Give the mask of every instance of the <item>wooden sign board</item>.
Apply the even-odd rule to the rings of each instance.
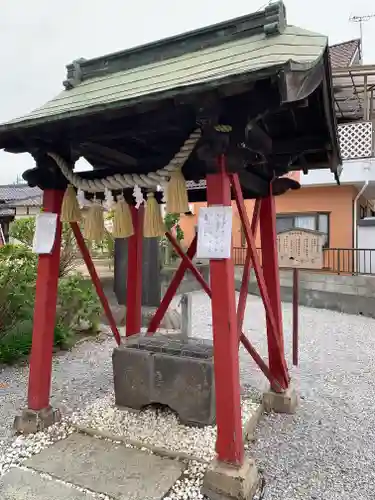
[[[323,254],[324,234],[315,231],[304,229],[294,229],[280,232],[277,237],[277,243],[279,267],[284,268],[319,269],[323,268]]]

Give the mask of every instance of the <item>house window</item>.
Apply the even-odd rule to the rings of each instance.
[[[285,214],[277,215],[276,220],[276,229],[277,233],[287,230],[298,228],[318,231],[324,234],[324,247],[329,247],[329,214],[325,213],[310,213],[308,214]]]

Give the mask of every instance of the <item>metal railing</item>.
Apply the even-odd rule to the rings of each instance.
[[[323,268],[319,270],[314,270],[314,272],[323,272],[337,274],[356,275],[360,274],[365,275],[375,275],[375,248],[371,249],[337,248],[325,248],[323,251]],[[247,249],[246,247],[233,247],[232,251],[232,255],[235,265],[244,265],[246,257]],[[257,248],[259,258],[261,263],[261,249]]]

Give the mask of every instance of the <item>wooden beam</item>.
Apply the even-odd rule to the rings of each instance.
[[[325,151],[327,147],[325,141],[318,137],[304,137],[298,138],[299,137],[291,139],[274,141],[273,144],[272,155],[287,154],[291,156],[298,154],[302,154],[306,152]]]
[[[132,166],[137,166],[138,163],[136,159],[132,157],[127,154],[108,147],[102,145],[89,142],[85,142],[78,145],[75,149],[79,150],[83,150],[86,156],[92,157],[92,155],[96,155],[102,157],[103,159],[113,161],[117,163],[124,164]]]
[[[241,171],[239,175],[240,182],[244,189],[249,190],[255,193],[257,197],[261,198],[267,195],[269,191],[269,180],[264,179],[257,175],[248,171]]]
[[[272,152],[272,139],[260,126],[253,122],[247,124],[246,129],[246,141],[249,147],[254,150],[261,152],[265,154]]]

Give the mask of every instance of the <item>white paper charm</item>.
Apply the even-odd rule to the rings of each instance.
[[[105,190],[105,198],[104,207],[109,211],[113,208],[114,202],[114,198],[112,192],[112,191],[107,188]]]
[[[197,253],[197,258],[202,259],[227,259],[231,257],[232,235],[232,207],[228,206],[213,206],[211,207],[204,207],[200,208],[198,218],[198,230]]]
[[[133,191],[133,197],[135,198],[136,204],[135,206],[137,210],[139,208],[141,204],[145,202],[141,188],[137,185],[135,185]]]
[[[162,203],[167,203],[167,189],[168,181],[165,179],[160,182],[160,185],[159,185],[157,190],[162,192],[163,194],[162,199]]]
[[[55,213],[44,212],[37,215],[36,220],[36,224],[34,236],[33,241],[33,252],[39,254],[49,254],[52,252],[55,241],[57,225],[57,214]]]
[[[81,208],[83,208],[86,204],[86,200],[84,191],[79,189],[77,192],[77,200],[80,207]]]

